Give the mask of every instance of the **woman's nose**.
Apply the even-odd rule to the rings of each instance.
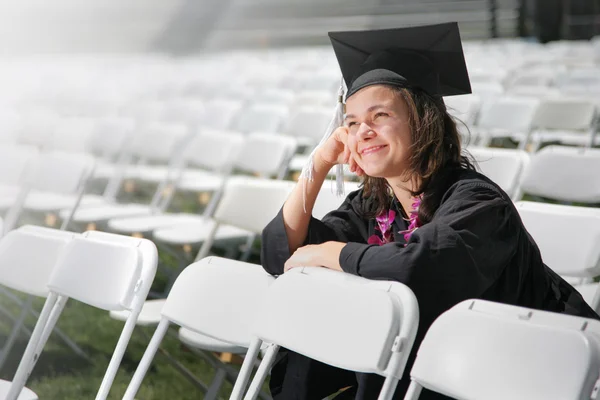
[[[361,140],[368,140],[374,136],[377,134],[373,131],[373,130],[370,125],[364,122],[359,126],[357,137]]]

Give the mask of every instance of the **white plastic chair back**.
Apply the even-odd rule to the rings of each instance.
[[[468,95],[452,96],[445,97],[444,100],[449,114],[456,118],[461,122],[468,125],[472,125],[475,121],[477,117],[481,104],[479,96],[472,94],[468,94]]]
[[[27,145],[31,145],[42,149],[46,147],[51,141],[54,131],[60,120],[60,118],[57,114],[47,110],[35,110],[24,114],[21,120],[21,128],[19,138],[19,143]]]
[[[596,115],[596,107],[593,101],[570,99],[556,99],[544,99],[540,104],[535,114],[533,123],[534,127],[539,129],[556,130],[581,131],[587,133],[590,129]]]
[[[497,184],[511,197],[518,195],[521,177],[529,161],[529,156],[527,152],[520,150],[474,147],[470,147],[469,150],[481,172]]]
[[[588,277],[592,278],[600,274],[600,209],[531,202],[518,202],[516,206],[526,229],[534,239],[540,250],[544,263],[560,275],[576,277]],[[568,227],[564,233],[557,232],[563,227]]]
[[[257,103],[267,103],[273,105],[286,106],[294,100],[295,94],[292,90],[273,88],[266,88],[268,89],[259,90],[253,100]]]
[[[151,123],[143,128],[142,132],[136,135],[134,142],[134,148],[133,153],[143,160],[166,164],[170,160],[174,153],[179,150],[179,146],[186,136],[188,132],[186,126],[161,123]]]
[[[38,155],[38,151],[35,147],[22,145],[13,145],[5,144],[0,147],[0,184],[5,185],[15,186],[23,184],[26,177],[28,168],[30,168]]]
[[[60,121],[56,128],[55,132],[47,148],[67,152],[87,153],[92,149],[90,145],[95,126],[95,120],[90,118],[68,118]]]
[[[222,171],[227,166],[231,165],[243,147],[245,139],[245,137],[241,134],[226,131],[204,130],[195,136],[186,147],[183,157],[187,160],[190,165],[201,167],[216,171]]]
[[[47,283],[61,253],[70,240],[79,234],[71,232],[33,226],[23,226],[6,234],[0,241],[0,284],[23,293],[43,297],[48,293]]]
[[[228,129],[242,108],[242,103],[238,101],[230,100],[216,99],[205,104],[204,119],[200,128],[224,129]]]
[[[477,126],[484,129],[491,130],[497,129],[511,133],[528,133],[531,129],[536,111],[539,104],[539,100],[532,98],[503,96],[494,101],[481,111],[478,121]]]
[[[181,326],[213,338],[243,347],[249,347],[252,337],[251,329],[263,295],[275,278],[265,272],[262,266],[218,257],[207,257],[186,267],[177,279],[170,292],[162,311],[162,316]]]
[[[238,154],[235,166],[243,170],[258,173],[264,176],[279,175],[295,151],[297,143],[296,139],[288,136],[272,134],[253,133],[248,135],[243,145],[243,149]]]
[[[108,159],[116,157],[124,148],[128,143],[132,136],[135,128],[135,123],[133,119],[121,117],[114,117],[99,120],[96,125],[90,141],[90,149],[94,155]]]
[[[317,143],[320,141],[333,116],[333,108],[336,104],[332,104],[331,109],[312,107],[305,107],[294,110],[284,130],[286,134],[297,137],[306,137],[310,138]]]
[[[315,202],[312,213],[313,217],[320,220],[327,214],[332,211],[337,209],[344,202],[347,195],[354,191],[359,189],[359,183],[353,182],[344,182],[344,188],[345,192],[344,196],[338,196],[336,193],[336,188],[332,185],[326,182],[322,187]]]
[[[545,147],[533,155],[525,171],[522,183],[522,189],[524,193],[568,202],[600,203],[600,182],[597,171],[600,171],[600,149],[587,149],[553,145]]]
[[[432,324],[419,348],[416,360],[411,371],[412,383],[404,400],[417,400],[421,386],[456,399],[486,400],[589,399],[600,372],[599,321],[478,300],[467,300],[455,306],[443,314]]]
[[[228,224],[259,234],[270,221],[274,218],[294,187],[294,183],[290,181],[272,180],[239,176],[230,178],[226,183],[225,189],[214,215],[214,219],[221,223]]]
[[[94,157],[87,154],[68,153],[57,151],[53,151],[40,154],[30,175],[31,188],[38,190],[66,194],[75,194],[82,189],[83,185],[92,173],[95,165]]]
[[[305,107],[322,107],[324,108],[333,107],[333,106],[337,100],[335,94],[333,94],[329,91],[305,91],[307,90],[298,92],[293,102],[292,109],[295,109]]]
[[[288,113],[288,109],[286,106],[271,104],[255,104],[241,111],[239,116],[233,124],[232,129],[239,132],[248,133],[254,132],[267,133],[277,133],[282,125],[285,121]]]
[[[73,239],[66,247],[59,262],[59,267],[55,269],[50,278],[48,285],[50,290],[64,296],[72,298],[101,309],[119,311],[132,308],[133,295],[135,286],[141,279],[142,258],[138,248],[117,243],[106,243],[90,240],[84,237],[79,237]]]

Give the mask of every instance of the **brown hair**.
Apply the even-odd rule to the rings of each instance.
[[[457,128],[456,123],[448,113],[442,99],[434,97],[419,89],[411,89],[389,86],[394,92],[402,97],[408,106],[409,124],[411,131],[411,154],[408,168],[403,174],[413,182],[412,196],[422,195],[422,199],[418,214],[419,225],[430,222],[441,201],[443,195],[453,181],[452,176],[463,169],[476,170],[467,156],[462,155],[460,137]],[[372,218],[384,212],[390,207],[392,191],[389,185],[385,179],[365,176],[363,182],[363,196],[366,200],[362,211],[363,217]]]

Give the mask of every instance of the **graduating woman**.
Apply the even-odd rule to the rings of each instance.
[[[409,373],[417,350],[429,326],[442,313],[465,299],[476,298],[533,308],[594,318],[599,318],[573,288],[543,264],[539,249],[524,227],[511,200],[499,186],[476,171],[472,163],[462,153],[457,127],[445,108],[442,96],[471,93],[457,23],[377,31],[330,33],[347,88],[343,126],[336,129],[313,152],[312,163],[276,217],[263,231],[262,264],[269,273],[277,275],[297,266],[320,266],[361,276],[369,279],[392,280],[404,283],[413,290],[419,302],[420,323],[414,347],[404,376],[397,387],[395,398],[402,399],[409,384]],[[271,391],[275,399],[321,399],[343,388],[351,387],[337,397],[375,400],[383,382],[383,377],[341,370],[288,351],[282,353],[271,372]],[[318,193],[330,169],[339,164],[348,164],[351,171],[364,178],[361,189],[350,194],[339,208],[320,220],[310,217]],[[446,399],[441,395],[423,391],[422,399]]]

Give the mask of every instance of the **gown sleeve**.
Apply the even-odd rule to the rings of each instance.
[[[430,310],[436,314],[467,298],[478,297],[488,289],[500,275],[517,250],[520,232],[518,217],[509,203],[494,186],[484,183],[467,182],[458,184],[451,190],[430,222],[414,231],[406,245],[399,243],[390,243],[380,246],[352,242],[345,245],[340,254],[340,265],[344,271],[371,279],[395,280],[404,283],[412,289],[423,308],[428,308],[425,302],[435,299],[437,311]]]
[[[366,242],[368,230],[368,223],[361,218],[358,213],[362,196],[362,189],[349,194],[340,207],[324,216],[322,220],[311,217],[306,239],[303,245],[314,244],[320,244],[328,241],[351,242]],[[288,245],[288,241],[283,218],[283,209],[280,209],[279,213],[265,228],[262,233],[261,262],[266,271],[273,275],[279,275],[283,273],[284,264],[291,256]]]

